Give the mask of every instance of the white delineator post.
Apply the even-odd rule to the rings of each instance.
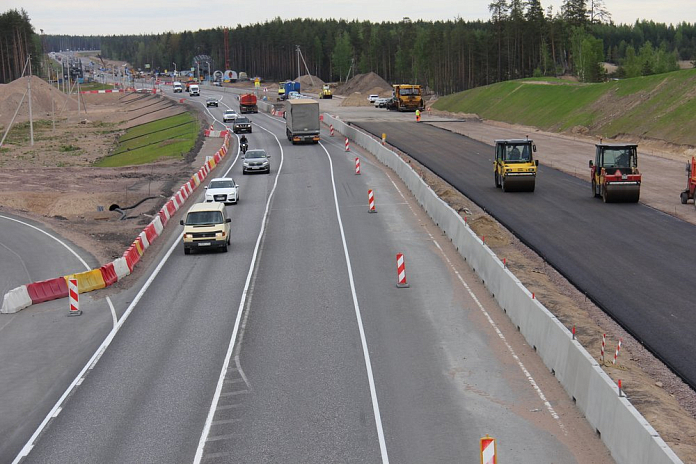
[[[617,359],[622,343],[622,339],[620,339],[616,349],[615,354],[613,361],[614,366],[615,365],[617,361]]]
[[[330,125],[330,136],[333,137],[334,135],[334,129],[333,125]]]
[[[480,442],[481,446],[481,464],[497,464],[496,451],[496,446],[495,439],[486,435],[487,437],[481,438]]]
[[[604,363],[605,359],[605,352],[606,338],[606,334],[603,334],[602,340],[601,351],[601,362]]]
[[[405,263],[404,256],[401,252],[396,255],[397,267],[397,287],[402,288],[407,288],[410,286],[407,282],[405,268]]]
[[[360,169],[360,161],[358,157],[356,157],[355,160],[355,173],[356,175],[360,175],[361,174]]]
[[[69,316],[78,316],[82,314],[82,312],[79,308],[79,299],[78,284],[78,280],[74,278],[70,278],[68,282],[69,302]]]
[[[347,138],[345,138],[345,151],[348,152],[350,151],[349,143],[349,139]]]
[[[375,200],[373,190],[369,189],[368,192],[368,212],[371,213],[376,213]]]

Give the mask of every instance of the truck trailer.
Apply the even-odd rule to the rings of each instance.
[[[293,100],[287,100],[285,104],[286,133],[288,140],[295,144],[301,142],[319,143],[320,137],[319,102],[309,99],[295,99]]]

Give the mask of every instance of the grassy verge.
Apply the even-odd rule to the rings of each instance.
[[[474,113],[484,118],[538,127],[550,131],[565,131],[580,126],[588,129],[591,134],[611,138],[623,135],[661,139],[679,144],[696,145],[696,100],[692,89],[696,88],[696,70],[690,69],[670,73],[594,84],[583,84],[556,79],[526,79],[495,84],[462,92],[441,98],[433,105],[435,109],[453,112]]]
[[[180,114],[137,126],[130,129],[120,138],[119,143],[113,154],[96,162],[94,166],[103,167],[116,167],[149,163],[167,157],[182,158],[193,148],[200,130],[199,123],[192,114],[186,112]]]

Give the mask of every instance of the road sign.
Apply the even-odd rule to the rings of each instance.
[[[486,437],[480,439],[481,447],[481,464],[497,464],[496,453],[496,446],[495,439],[486,435]]]

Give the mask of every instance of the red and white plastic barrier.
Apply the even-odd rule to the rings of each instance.
[[[601,348],[601,355],[600,353],[601,362],[604,363],[605,357],[605,352],[606,338],[606,334],[603,334]]]
[[[15,313],[23,309],[32,305],[32,300],[28,292],[26,285],[22,285],[11,290],[4,295],[2,307],[0,313],[10,314]]]
[[[617,362],[617,358],[622,344],[622,339],[620,339],[617,346],[614,357],[613,362],[614,366]]]
[[[79,308],[79,300],[78,283],[77,279],[69,279],[68,283],[69,301],[69,316],[78,316],[82,314],[82,312]]]
[[[481,446],[481,464],[497,464],[496,451],[496,446],[495,439],[486,435],[487,437],[481,438],[480,442]]]
[[[355,160],[355,173],[356,175],[360,175],[361,174],[360,169],[360,161],[358,157],[356,157]]]
[[[333,125],[330,125],[330,137],[333,137],[334,135],[334,129]]]
[[[368,189],[368,212],[371,213],[376,213],[375,200],[374,193],[372,189]]]
[[[348,152],[350,151],[350,146],[349,139],[347,138],[345,138],[345,151]]]
[[[407,288],[410,286],[407,282],[406,276],[404,255],[401,253],[396,254],[397,270],[397,287],[402,288]]]

